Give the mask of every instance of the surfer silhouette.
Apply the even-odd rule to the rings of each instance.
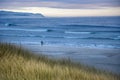
[[[42,47],[44,43],[42,42],[44,41],[41,41],[41,45]]]

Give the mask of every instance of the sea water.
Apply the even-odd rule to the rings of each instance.
[[[44,43],[44,45],[57,46],[65,46],[80,47],[99,48],[120,48],[120,17],[85,17],[67,18],[44,18],[46,17],[40,18],[7,18],[2,17],[1,19],[0,17],[0,42],[5,42],[21,44],[25,44],[30,45],[28,44],[36,45],[40,45],[42,40]]]
[[[119,55],[120,49],[120,17],[86,17],[66,18],[45,18],[47,17],[39,18],[32,18],[8,17],[0,17],[0,42],[5,42],[10,43],[19,44],[25,47],[29,47],[29,49],[33,51],[42,53],[51,57],[51,56],[56,58],[67,57],[73,60],[73,61],[77,61],[98,68],[111,71],[116,73],[120,73],[120,53]],[[41,41],[43,42],[42,44],[41,46]],[[113,49],[118,49],[114,51]]]

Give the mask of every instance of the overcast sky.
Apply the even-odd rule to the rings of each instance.
[[[63,17],[67,16],[67,17],[71,16],[75,17],[73,16],[120,16],[120,0],[0,0],[0,8],[1,10],[5,10],[21,12],[28,12],[37,13],[41,13],[46,16],[51,17]]]

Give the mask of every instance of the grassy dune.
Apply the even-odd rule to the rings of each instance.
[[[0,80],[120,80],[120,79],[119,75],[117,75],[103,71],[97,70],[93,68],[88,67],[80,64],[74,63],[69,60],[56,60],[50,59],[43,55],[37,55],[33,54],[30,52],[19,47],[9,44],[2,44],[1,42],[0,47]]]

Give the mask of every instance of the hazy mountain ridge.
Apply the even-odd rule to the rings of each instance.
[[[35,13],[37,14],[32,13],[28,13],[18,12],[6,11],[0,11],[0,17],[15,18],[13,17],[24,18],[38,18],[45,17],[41,14]]]

